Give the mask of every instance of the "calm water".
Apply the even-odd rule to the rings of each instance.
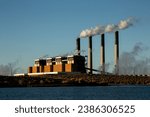
[[[142,99],[149,99],[150,101],[150,86],[100,86],[90,87],[86,86],[88,87],[40,87],[22,88],[0,88],[0,99],[1,99],[22,100],[42,100],[61,99],[65,100],[72,99],[70,100],[74,99],[78,100],[78,99],[82,100],[86,99],[92,100],[96,99],[99,100],[108,99],[112,100],[128,99],[135,99],[133,100]]]

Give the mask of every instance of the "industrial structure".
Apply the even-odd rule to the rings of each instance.
[[[119,32],[117,30],[115,33],[115,39],[114,52],[114,57],[115,69],[115,73],[118,74],[119,74]]]
[[[114,52],[114,62],[115,70],[115,74],[119,74],[119,31],[116,31],[115,33],[115,37]],[[103,34],[101,34],[101,39],[100,54],[100,58],[101,74],[105,74],[106,73],[105,70],[105,35]],[[88,68],[88,73],[91,74],[92,74],[94,70],[93,69],[93,64],[92,57],[93,59],[92,52],[92,36],[89,36],[88,41],[88,66],[87,70]],[[77,43],[80,44],[80,42]],[[78,47],[80,47],[79,44]],[[81,49],[77,50],[80,51],[80,50]]]
[[[50,73],[55,72],[77,72],[84,73],[86,72],[85,67],[85,57],[78,55],[69,55],[71,56],[63,57],[59,56],[59,57],[52,58],[40,59],[36,59],[34,64],[35,65],[28,68],[28,73],[43,73],[43,72],[47,73],[52,72]]]
[[[103,33],[101,36],[101,41],[100,54],[100,58],[101,72],[103,74],[105,74],[105,35]]]
[[[92,52],[92,36],[90,36],[88,40],[89,44],[88,45],[88,69],[89,67],[88,73],[91,74],[93,73],[92,68],[93,70],[93,62],[92,57],[93,59]]]
[[[92,74],[94,70],[93,67],[93,63],[92,46],[92,36],[89,36],[88,39],[88,63],[86,68],[85,65],[85,57],[81,55],[80,44],[81,39],[79,38],[76,39],[76,46],[77,54],[75,55],[65,56],[51,57],[43,59],[36,59],[34,63],[34,66],[30,66],[28,69],[28,73],[30,74],[43,73],[48,73],[61,72],[70,73],[74,72],[85,73]],[[117,30],[115,33],[114,56],[114,60],[115,72],[117,74],[119,74],[119,33]],[[100,55],[100,62],[101,70],[99,71],[98,69],[97,71],[101,72],[101,74],[105,74],[106,73],[105,70],[105,35],[103,34],[101,34]]]

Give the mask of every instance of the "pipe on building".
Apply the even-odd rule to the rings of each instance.
[[[101,71],[103,75],[105,72],[105,35],[103,33],[101,36],[101,41],[100,54],[100,59]]]
[[[80,38],[77,38],[76,41],[76,45],[77,55],[80,55]]]
[[[119,31],[116,31],[115,34],[115,39],[114,52],[114,56],[115,70],[116,74],[119,74]]]
[[[92,74],[93,65],[91,64],[93,64],[92,61],[92,36],[89,37],[88,50],[88,69],[89,67],[88,73],[91,74]]]

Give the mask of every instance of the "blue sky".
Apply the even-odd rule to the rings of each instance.
[[[141,42],[146,46],[149,47],[150,39],[150,12],[150,0],[0,0],[0,64],[4,65],[14,61],[19,60],[19,66],[26,71],[28,66],[33,65],[35,59],[44,55],[55,56],[62,54],[69,53],[74,51],[76,43],[75,44],[76,39],[81,31],[87,28],[94,27],[97,25],[105,25],[113,23],[116,24],[121,20],[130,17],[134,17],[138,20],[133,27],[120,31],[120,53],[126,51],[130,51],[136,43]],[[114,33],[106,34],[106,62],[113,64],[113,55],[114,35]],[[93,37],[93,43],[94,67],[97,68],[99,64],[100,46],[100,35]],[[84,38],[81,42],[81,49],[87,50],[88,44],[88,40]],[[145,56],[150,57],[150,50],[147,50],[141,57]]]

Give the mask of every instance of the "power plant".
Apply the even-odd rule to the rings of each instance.
[[[133,25],[134,21],[134,17],[133,19],[132,17],[125,20],[121,20],[118,24],[110,24],[103,26],[97,26],[93,28],[87,29],[81,31],[80,34],[76,40],[76,55],[64,56],[51,57],[43,59],[39,59],[35,60],[35,62],[34,66],[28,68],[28,73],[32,74],[32,73],[36,74],[37,73],[45,73],[64,72],[68,73],[69,72],[73,73],[75,72],[84,73],[93,74],[94,71],[97,71],[101,73],[102,74],[106,74],[105,48],[105,33],[114,33],[115,37],[114,46],[114,62],[115,74],[119,75],[119,30],[122,30],[128,28]],[[99,61],[100,70],[97,70],[93,69],[93,57],[92,40],[93,36],[97,36],[95,35],[100,35],[101,40],[100,49],[100,63]],[[88,38],[88,58],[87,62],[86,61],[85,56],[82,56],[81,53],[81,38]],[[87,64],[87,66],[84,64],[87,63]],[[73,62],[70,61],[72,60]]]
[[[87,29],[81,31],[79,36],[76,40],[76,55],[66,56],[51,57],[41,60],[42,59],[36,60],[34,66],[28,68],[28,73],[39,73],[58,72],[77,72],[84,73],[93,74],[93,71],[97,71],[101,72],[101,74],[105,74],[106,73],[105,64],[105,33],[111,33],[109,32],[115,33],[114,55],[114,60],[115,74],[119,74],[119,30],[122,30],[128,28],[133,25],[134,21],[134,18],[130,17],[125,20],[121,20],[118,24],[110,24],[103,26],[97,26],[93,28]],[[100,65],[101,69],[99,70],[94,70],[93,67],[93,66],[92,39],[94,35],[101,35],[100,54]],[[81,38],[88,38],[88,55],[87,66],[85,66],[85,57],[81,55],[81,46],[80,41],[81,43]],[[74,60],[73,61],[71,64],[70,59]],[[36,64],[37,63],[39,64]]]
[[[112,24],[110,25],[99,27],[92,28],[81,31],[80,35],[76,39],[76,54],[61,56],[51,57],[36,59],[34,61],[34,65],[28,67],[28,72],[26,73],[18,74],[14,74],[14,76],[8,77],[3,77],[1,81],[0,82],[1,86],[5,87],[20,86],[25,86],[29,87],[36,86],[106,86],[118,84],[144,84],[148,85],[150,84],[150,80],[148,74],[147,76],[129,75],[123,75],[122,76],[120,67],[121,65],[121,61],[119,65],[119,63],[122,59],[119,60],[119,30],[129,28],[127,27],[132,26],[132,22],[132,19],[122,20],[119,24],[115,25]],[[105,33],[107,33],[110,32],[114,34],[114,66],[115,70],[114,74],[110,73],[108,73],[106,69],[105,52]],[[99,61],[100,70],[97,70],[93,69],[93,47],[92,43],[94,35],[98,35],[100,40],[99,45],[100,45],[99,52],[100,56]],[[81,52],[81,43],[82,39],[80,38],[87,38],[88,43],[87,45],[88,55],[88,59],[86,58],[87,56],[83,56]],[[12,81],[12,77],[14,78]]]
[[[80,43],[81,39],[79,38],[76,39],[76,55],[61,56],[45,58],[46,59],[36,59],[34,63],[34,66],[30,66],[28,69],[28,75],[33,75],[46,74],[63,73],[84,73],[93,74],[93,71],[97,71],[93,69],[93,60],[92,43],[92,36],[89,36],[88,39],[88,59],[87,68],[85,65],[85,57],[81,55],[81,45]],[[101,72],[101,74],[105,74],[106,73],[105,70],[105,33],[101,34],[100,55],[100,62],[101,70],[96,70],[99,72]],[[114,59],[115,73],[118,74],[119,74],[119,37],[119,31],[116,31],[115,34],[114,54]]]
[[[106,26],[104,30],[100,30],[100,28],[88,29],[84,31],[82,31],[80,35],[76,40],[76,54],[63,56],[50,57],[46,58],[39,59],[35,59],[34,64],[33,66],[28,67],[28,73],[26,74],[15,74],[15,76],[21,76],[19,77],[14,77],[16,78],[13,83],[11,83],[11,79],[13,79],[8,77],[7,80],[2,81],[0,83],[4,86],[106,86],[118,84],[144,84],[149,85],[150,81],[149,76],[127,75],[122,75],[121,72],[121,68],[119,72],[119,69],[121,65],[121,62],[119,67],[119,31],[115,29],[119,28],[122,29],[128,27],[129,22],[125,23],[122,23],[125,21],[123,21],[118,24],[118,26],[110,25]],[[105,49],[105,33],[106,33],[111,31],[114,35],[114,66],[115,70],[114,74],[106,72]],[[98,70],[93,69],[93,50],[92,46],[93,36],[96,36],[94,35],[99,35],[100,45],[99,51],[100,56],[99,65],[102,69]],[[87,38],[88,43],[87,47],[88,53],[88,60],[86,60],[86,56],[83,56],[81,52],[81,43],[82,39],[80,38]],[[94,73],[98,71],[98,74]],[[126,25],[122,25],[124,24],[128,24]],[[7,81],[7,83],[3,82]]]

